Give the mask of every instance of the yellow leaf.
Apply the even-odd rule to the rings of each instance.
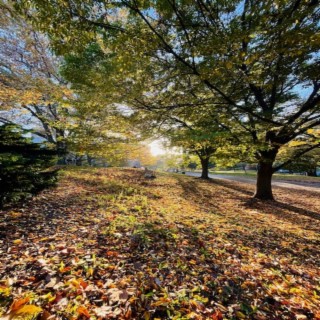
[[[50,240],[50,238],[46,237],[39,239],[39,241],[46,241]]]
[[[24,316],[35,316],[39,314],[42,310],[43,309],[39,307],[34,305],[24,305],[24,306],[13,313],[13,318],[14,320],[17,315],[17,317]]]
[[[143,316],[144,316],[144,320],[150,320],[151,316],[150,313],[146,311]]]
[[[50,292],[45,295],[41,296],[42,299],[47,300],[50,302],[54,301],[56,297],[56,295],[52,295],[52,293]]]
[[[10,211],[10,215],[15,218],[21,217],[22,215],[22,213],[20,212],[16,212],[12,211],[11,213]]]
[[[245,319],[246,317],[242,312],[238,311],[237,310],[236,315],[237,317],[241,319]]]
[[[22,242],[22,240],[21,239],[17,239],[12,242],[15,244],[21,244]]]
[[[226,68],[229,69],[231,69],[233,65],[229,60],[226,64]]]
[[[94,271],[94,269],[90,267],[91,268],[88,268],[87,272],[87,276],[92,276]]]

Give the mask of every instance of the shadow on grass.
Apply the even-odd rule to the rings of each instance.
[[[244,245],[255,249],[266,254],[275,254],[284,257],[290,256],[300,263],[314,265],[316,260],[318,265],[320,265],[319,253],[318,248],[320,241],[314,239],[310,239],[303,235],[290,230],[285,231],[277,227],[276,221],[274,226],[269,224],[263,225],[263,220],[266,216],[271,215],[279,219],[279,224],[283,224],[289,222],[304,230],[319,232],[320,226],[318,222],[320,219],[319,213],[292,205],[276,201],[261,201],[249,197],[252,193],[238,185],[233,185],[232,182],[212,180],[207,181],[196,179],[188,181],[179,178],[179,182],[184,191],[183,197],[193,201],[198,201],[201,206],[205,208],[209,208],[213,206],[228,220],[226,222],[229,226],[230,230],[224,233],[227,239],[240,245]],[[223,200],[223,196],[217,197],[213,191],[208,188],[208,184],[214,186],[221,186],[231,191],[229,199],[233,198],[237,201],[239,214],[230,212],[224,207]],[[245,215],[247,210],[256,209],[257,219],[260,214],[264,216],[262,221],[253,219],[252,215]]]
[[[177,180],[183,191],[182,195],[180,196],[189,201],[193,201],[198,204],[201,205],[207,205],[207,209],[218,209],[218,206],[213,203],[209,200],[216,196],[209,191],[210,190],[203,189],[203,185],[211,181],[209,180],[205,180],[197,178],[192,179],[192,178],[188,179],[188,180],[181,178],[177,177]]]
[[[249,198],[246,197],[239,200],[245,200],[244,204],[245,208],[258,209],[265,205],[273,209],[271,214],[278,216],[282,218],[285,218],[291,222],[298,223],[296,214],[302,215],[312,219],[319,220],[320,222],[320,213],[310,210],[302,208],[292,205],[288,203],[284,203],[279,201],[263,201],[255,199],[251,197]],[[236,191],[244,195],[251,196],[253,195],[253,192],[245,190],[241,186],[237,185],[233,185],[232,182],[215,180],[213,179],[208,182],[217,185],[222,186],[229,189]],[[284,210],[291,211],[295,215],[291,215]]]
[[[273,208],[272,215],[278,216],[287,220],[293,223],[298,223],[299,218],[303,218],[301,216],[307,217],[311,219],[319,220],[320,222],[320,213],[302,208],[286,203],[278,201],[269,201],[265,203],[268,207]],[[248,208],[259,209],[264,203],[258,200],[254,199],[249,199],[251,200],[246,201],[245,206],[246,207]],[[295,214],[294,215],[290,214],[290,212]],[[306,221],[302,221],[303,224]]]
[[[240,186],[238,184],[239,182],[235,182],[236,184],[233,184],[232,181],[225,181],[218,179],[211,179],[207,181],[212,184],[224,187],[236,191],[245,195],[251,196],[253,195],[253,191],[249,191],[244,189]],[[244,183],[242,182],[240,182],[240,183]]]
[[[319,247],[320,241],[305,238],[289,232],[285,232],[281,233],[281,231],[276,229],[275,230],[268,228],[262,228],[258,230],[239,230],[229,231],[226,235],[227,239],[238,245],[244,245],[251,248],[257,249],[258,251],[268,255],[276,256],[286,258],[290,258],[302,265],[308,265],[311,267],[320,266],[320,259],[318,247]]]

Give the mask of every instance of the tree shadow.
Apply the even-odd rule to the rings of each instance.
[[[314,211],[278,201],[263,201],[248,197],[253,194],[249,190],[244,190],[241,185],[233,185],[232,182],[215,180],[206,181],[194,180],[188,181],[178,180],[184,191],[183,197],[190,200],[194,201],[194,197],[201,199],[201,206],[207,208],[214,206],[214,209],[219,211],[219,215],[223,216],[227,219],[226,223],[230,224],[230,231],[224,233],[227,239],[242,246],[243,244],[266,254],[276,254],[284,257],[290,256],[300,263],[313,265],[315,261],[319,261],[320,266],[320,259],[313,259],[319,255],[318,248],[320,241],[305,236],[294,231],[296,226],[303,230],[316,232],[320,232],[320,226],[318,222],[320,219],[320,214]],[[215,196],[214,192],[208,188],[208,184],[215,186],[221,186],[228,190],[228,198],[237,201],[234,213],[222,202],[223,194],[219,197]],[[288,222],[293,225],[293,230],[285,230],[285,228],[278,228],[277,223],[273,224],[267,224],[268,216],[272,216],[277,218],[280,224]],[[253,216],[249,211],[254,210]]]
[[[193,197],[202,196],[203,194],[202,192],[200,193],[198,185],[198,182],[200,182],[200,179],[198,178],[191,179],[193,178],[188,179],[183,179],[178,176],[176,178],[183,190],[183,197],[186,198],[190,198],[190,194]]]
[[[217,179],[210,179],[208,182],[213,184],[216,185],[224,187],[236,191],[245,195],[250,195],[252,196],[254,191],[249,191],[242,188],[242,187],[238,185],[237,184],[242,183],[244,182],[237,182],[236,181],[236,185],[231,182],[233,181],[228,181]]]
[[[300,217],[302,215],[311,219],[320,220],[320,212],[318,212],[303,208],[295,206],[291,204],[282,202],[276,200],[270,201],[271,200],[264,201],[252,198],[245,197],[241,198],[237,198],[242,201],[245,208],[256,209],[260,209],[264,206],[272,207],[273,209],[271,214],[278,216],[282,218],[286,218],[288,220],[293,223],[297,223],[297,213]],[[210,180],[209,183],[221,186],[235,191],[247,196],[253,195],[253,192],[246,190],[242,187],[238,185],[234,185],[228,181]],[[292,215],[285,210],[295,213]],[[281,188],[280,186],[276,189]]]
[[[269,201],[268,200],[267,205],[274,208],[275,210],[270,214],[275,215],[287,219],[294,223],[297,223],[297,215],[299,216],[303,216],[320,221],[320,213],[310,210],[299,207],[286,203],[274,200],[275,201]],[[259,209],[261,206],[261,201],[254,199],[249,199],[244,205],[245,207],[250,208]],[[293,213],[295,214],[293,215],[285,211],[289,211]]]
[[[180,196],[184,198],[186,200],[191,201],[191,200],[201,206],[206,205],[210,202],[210,206],[206,206],[211,209],[218,209],[218,206],[210,201],[214,195],[208,190],[202,188],[203,184],[206,184],[210,181],[199,178],[191,178],[188,180],[184,179],[180,179],[177,176],[177,180],[183,191],[183,192]]]

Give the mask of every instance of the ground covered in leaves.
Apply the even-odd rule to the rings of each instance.
[[[320,319],[320,256],[319,252],[320,210],[319,194],[276,188],[276,202],[262,202],[251,200],[251,186],[229,181],[206,181],[181,175],[159,174],[155,180],[146,180],[138,169],[73,169],[63,171],[59,186],[55,189],[47,190],[22,206],[5,210],[0,213],[0,319],[24,318],[53,319],[169,319]]]

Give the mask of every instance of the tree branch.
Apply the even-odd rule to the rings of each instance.
[[[274,168],[273,169],[273,173],[284,167],[300,157],[301,156],[310,151],[320,147],[320,143],[317,144],[310,147],[299,152],[293,157],[290,159],[286,161],[280,165],[279,165]]]

